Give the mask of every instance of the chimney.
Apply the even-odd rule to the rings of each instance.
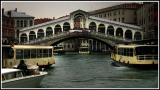
[[[9,12],[7,13],[10,18],[11,16],[11,11],[7,11]]]
[[[2,15],[4,15],[4,8],[2,8]]]
[[[15,12],[17,12],[17,8],[15,8]]]

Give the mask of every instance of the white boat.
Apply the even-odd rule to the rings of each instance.
[[[89,47],[83,46],[84,47],[80,47],[79,50],[79,54],[90,54]]]
[[[28,75],[23,75],[22,71],[20,69],[4,68],[5,69],[1,69],[1,78],[2,88],[38,88],[40,85],[41,80],[43,79],[46,74],[47,76],[47,72],[39,71],[38,72],[32,71],[32,74]]]

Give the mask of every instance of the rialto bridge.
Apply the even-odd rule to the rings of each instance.
[[[142,40],[143,38],[143,32],[141,27],[133,25],[122,23],[105,19],[101,18],[93,17],[95,16],[90,16],[89,13],[81,10],[78,10],[73,12],[68,15],[51,21],[36,25],[29,27],[24,28],[20,30],[19,35],[19,42],[23,44],[50,44],[56,43],[60,41],[62,41],[68,38],[69,38],[68,34],[69,35],[75,31],[79,30],[78,32],[81,34],[83,33],[80,31],[86,31],[90,34],[87,35],[91,35],[89,37],[100,40],[105,42],[105,40],[102,40],[99,38],[104,37],[105,37],[107,43],[107,40],[109,43],[109,40],[114,42],[114,43],[119,41],[122,42],[122,41],[125,42],[138,40]],[[69,36],[71,37],[70,38],[74,37],[75,33],[73,36]],[[85,38],[85,35],[81,35],[81,38],[82,37],[84,36]],[[56,38],[57,36],[57,40]]]

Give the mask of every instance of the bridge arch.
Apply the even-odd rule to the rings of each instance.
[[[142,40],[142,36],[140,32],[135,32],[134,36],[134,40]]]
[[[53,34],[57,34],[62,32],[62,29],[60,25],[58,24],[57,24],[54,29],[54,31],[55,33]]]
[[[105,25],[103,24],[99,24],[98,28],[98,32],[106,34],[105,33]]]
[[[107,29],[107,35],[111,35],[114,36],[114,27],[111,25],[109,25]]]
[[[63,31],[69,31],[70,29],[70,24],[67,22],[66,21],[63,25]]]
[[[22,43],[27,41],[27,35],[28,34],[24,33],[22,34],[21,34],[20,38],[20,42],[22,42]]]
[[[132,31],[130,30],[126,30],[125,35],[125,39],[129,39],[132,40]]]
[[[78,29],[85,28],[86,19],[85,15],[81,13],[76,13],[78,14],[75,14],[73,19],[74,21],[74,28],[72,29]]]
[[[52,36],[53,35],[53,31],[52,27],[47,27],[46,32],[46,37]]]
[[[95,22],[91,22],[89,25],[89,30],[91,30],[91,32],[96,32],[96,30],[97,26]]]
[[[29,41],[36,39],[36,35],[34,31],[30,31],[29,36]]]
[[[43,29],[39,29],[37,32],[37,38],[43,38],[44,36],[44,30]]]
[[[116,36],[119,37],[123,37],[123,29],[121,28],[117,28],[116,31]]]
[[[43,41],[43,42],[40,43],[43,45],[55,45],[60,43],[66,40],[77,38],[84,38],[97,40],[102,42],[103,43],[104,43],[111,48],[113,48],[113,47],[116,43],[127,42],[125,40],[121,39],[117,39],[110,37],[107,36],[99,33],[97,32],[91,32],[93,33],[87,32],[74,32],[66,33],[68,32],[65,33],[64,31],[64,34],[60,34],[62,35],[55,38],[54,37]],[[35,43],[35,44],[39,44],[37,43],[39,42]]]

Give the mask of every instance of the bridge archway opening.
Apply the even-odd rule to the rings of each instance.
[[[29,36],[29,41],[36,39],[36,35],[34,31],[30,31]]]
[[[67,41],[73,39],[82,39],[80,38],[89,39],[93,39],[95,42],[95,40],[99,42],[103,43],[109,47],[111,49],[113,49],[113,46],[110,44],[99,39],[93,37],[87,36],[74,36],[72,37],[68,37],[57,41],[50,44],[52,46],[54,46],[62,42]]]
[[[85,24],[86,20],[84,15],[80,13],[76,14],[74,16],[74,29],[80,29],[85,28]]]
[[[131,30],[126,30],[125,35],[125,39],[129,39],[130,41],[132,38],[132,34]]]
[[[70,24],[67,22],[66,21],[63,25],[63,31],[69,31],[70,29]]]
[[[110,25],[111,26],[108,26],[107,30],[107,34],[110,35],[114,36],[114,27]]]
[[[37,33],[37,38],[43,38],[44,37],[44,33],[43,29],[39,29]]]
[[[89,30],[91,30],[91,32],[96,32],[96,27],[97,29],[96,24],[95,22],[91,22],[89,25]]]
[[[48,37],[53,35],[53,31],[51,27],[47,27],[46,32],[46,37]]]
[[[106,34],[105,33],[105,25],[104,24],[100,24],[98,27],[98,32]]]
[[[142,40],[142,36],[140,32],[136,32],[134,35],[134,40]]]
[[[123,35],[123,31],[122,28],[117,28],[116,32],[116,36],[119,37],[121,37],[122,39]]]
[[[20,38],[20,42],[22,42],[22,43],[27,41],[27,35],[25,33],[21,35]]]
[[[55,34],[58,34],[62,32],[61,26],[59,24],[55,26],[54,31],[55,29]]]

